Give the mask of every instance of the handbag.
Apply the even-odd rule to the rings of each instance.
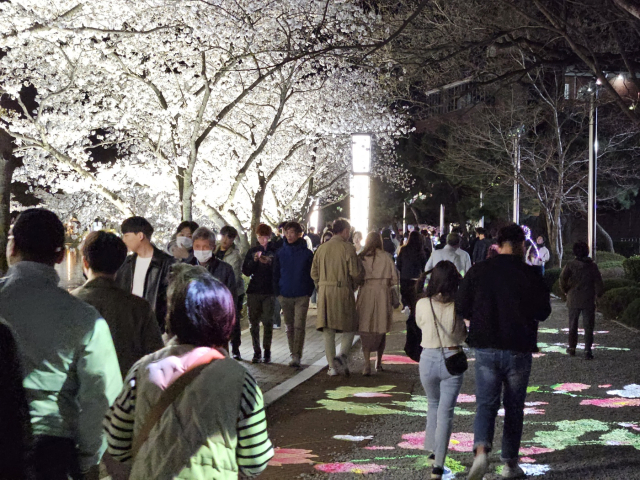
[[[422,331],[417,325],[415,318],[415,312],[412,311],[409,316],[406,322],[406,340],[404,350],[408,357],[419,363],[422,350],[421,341],[422,343]]]
[[[444,349],[441,338],[439,333],[438,322],[431,298],[429,298],[434,320],[436,331],[440,345],[442,354],[447,370],[450,374],[455,376],[462,375],[468,368],[468,363],[466,355],[463,350],[447,358],[444,353]]]
[[[388,288],[390,288],[391,298],[391,302],[393,309],[395,309],[399,308],[400,304],[400,296],[398,290],[397,285],[392,285]]]

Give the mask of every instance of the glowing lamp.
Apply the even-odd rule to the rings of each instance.
[[[369,214],[370,180],[369,176],[371,161],[371,136],[364,134],[356,134],[352,136],[352,174],[350,180],[350,215],[352,224],[356,230],[362,232],[365,237],[369,231]]]

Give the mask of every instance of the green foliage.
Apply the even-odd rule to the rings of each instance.
[[[632,302],[640,297],[640,287],[625,287],[621,288],[618,288],[607,291],[598,302],[598,307],[605,317],[611,319],[615,319],[619,317]]]
[[[600,268],[601,276],[602,274],[603,279],[620,279],[625,277],[623,266],[619,266],[604,268]]]
[[[566,295],[562,291],[560,287],[560,283],[559,279],[557,280],[556,280],[552,286],[551,291],[553,294],[562,299],[566,301]]]
[[[628,258],[623,261],[623,265],[626,277],[636,282],[640,282],[640,256],[635,256]]]
[[[614,262],[618,264],[622,263],[626,258],[621,254],[604,251],[596,251],[596,262],[599,266],[602,264],[607,263]]]
[[[640,286],[635,282],[626,278],[609,278],[604,280],[604,288],[605,292],[610,290],[620,288],[627,287]]]
[[[624,311],[619,320],[623,323],[629,326],[636,328],[640,328],[640,298],[638,298],[629,304],[629,305]]]
[[[547,288],[552,289],[553,286],[559,278],[563,268],[549,268],[545,269],[544,278]]]

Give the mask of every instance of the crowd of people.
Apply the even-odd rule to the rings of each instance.
[[[362,235],[341,217],[319,234],[293,221],[280,224],[276,233],[265,223],[255,229],[256,244],[243,254],[236,244],[238,230],[225,225],[218,234],[193,222],[182,222],[164,250],[153,244],[154,227],[143,217],[131,217],[121,224],[121,237],[101,230],[90,233],[80,246],[86,283],[70,293],[60,288],[54,266],[64,258],[64,227],[54,213],[43,209],[28,209],[18,217],[10,233],[7,257],[11,268],[0,282],[0,345],[2,352],[3,397],[11,409],[2,411],[2,422],[12,433],[1,436],[12,461],[0,464],[15,479],[97,478],[100,459],[114,478],[233,478],[259,475],[275,452],[268,436],[262,393],[253,376],[240,364],[240,322],[246,300],[254,363],[271,364],[271,348],[276,319],[284,318],[292,368],[302,366],[308,310],[316,307],[316,328],[323,333],[329,376],[350,376],[349,355],[358,334],[365,360],[362,375],[383,371],[382,359],[395,308],[401,303],[420,332],[419,371],[429,405],[424,446],[433,458],[432,479],[442,478],[456,401],[466,368],[463,346],[475,348],[477,414],[474,427],[474,462],[468,478],[481,479],[487,468],[501,395],[504,388],[505,423],[501,454],[504,478],[517,478],[523,473],[518,464],[523,410],[538,324],[550,315],[550,295],[541,275],[543,238],[537,240],[535,260],[519,225],[504,226],[491,240],[481,227],[473,244],[464,245],[465,237],[455,230],[435,243],[429,231],[412,230],[402,242],[389,230]],[[575,245],[576,260],[567,265],[561,276],[561,287],[568,293],[570,314],[569,354],[575,354],[578,318],[583,315],[589,359],[593,332],[595,297],[602,292],[602,280],[583,243]],[[336,343],[337,333],[343,334],[339,354]]]

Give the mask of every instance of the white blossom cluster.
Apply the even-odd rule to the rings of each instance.
[[[40,188],[38,195],[49,206],[61,212],[72,207],[87,211],[74,216],[121,218],[134,214],[147,216],[155,225],[169,229],[182,218],[209,219],[213,225],[232,224],[245,232],[258,220],[274,222],[299,215],[310,208],[311,201],[332,202],[346,189],[350,164],[350,134],[362,132],[372,133],[377,146],[373,171],[391,181],[408,185],[406,173],[395,164],[394,139],[407,131],[405,118],[393,110],[379,82],[375,56],[359,62],[359,52],[389,35],[382,18],[348,0],[313,2],[307,0],[235,1],[109,0],[66,1],[14,0],[0,4],[0,48],[7,53],[0,61],[0,92],[20,101],[25,86],[36,88],[35,106],[21,101],[19,110],[3,117],[24,162],[15,178]],[[91,154],[109,147],[107,159]]]

